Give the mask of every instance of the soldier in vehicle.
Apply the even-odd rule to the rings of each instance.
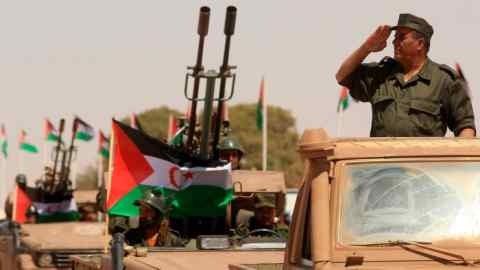
[[[275,215],[276,213],[275,194],[256,194],[254,198],[255,199],[254,210],[254,215],[248,219],[241,222],[237,227],[235,231],[236,234],[242,237],[246,237],[247,236],[256,230],[266,229],[272,231],[282,237],[287,239],[288,233],[288,226],[282,223],[278,222]],[[271,233],[264,231],[260,231],[255,235],[266,236],[271,236]]]
[[[232,167],[232,171],[233,170],[241,169],[241,165],[240,167],[242,157],[244,153],[244,151],[242,147],[236,138],[230,136],[223,139],[218,146],[219,150],[220,159],[225,160],[229,162],[231,162]]]
[[[113,233],[121,231],[125,232],[125,239],[128,244],[134,246],[147,246],[151,247],[156,246],[184,246],[183,240],[179,237],[170,229],[168,216],[169,208],[166,201],[161,194],[158,194],[151,190],[146,190],[143,197],[135,202],[135,205],[139,207],[140,212],[139,221],[139,226],[136,228],[130,228],[127,224],[126,218],[120,217],[113,217],[112,231]]]

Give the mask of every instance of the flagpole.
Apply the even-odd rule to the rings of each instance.
[[[264,84],[263,86],[263,105],[262,103],[263,109],[262,107],[263,113],[263,118],[262,139],[262,167],[263,171],[267,171],[267,149],[268,143],[267,139],[268,121],[266,95],[267,97]],[[262,78],[263,82],[264,83],[264,78]]]
[[[337,119],[337,137],[341,137],[342,135],[343,116],[343,108],[340,108]]]
[[[114,155],[114,145],[115,131],[113,127],[113,120],[112,121],[112,128],[110,138],[110,147],[109,152],[110,154],[109,159],[108,172],[106,181],[105,186],[106,190],[105,211],[105,235],[108,234],[109,215],[108,212],[108,201],[109,199],[111,186],[112,178],[113,165]],[[105,242],[104,252],[108,254],[109,241]],[[113,116],[112,119],[115,119]]]
[[[97,163],[98,161],[97,172],[97,187],[100,188],[101,188],[103,181],[102,182],[103,176],[102,177],[103,171],[103,159],[101,155],[99,155],[98,158]]]

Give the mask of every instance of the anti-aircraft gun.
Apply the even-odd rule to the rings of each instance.
[[[45,171],[42,193],[42,201],[52,201],[50,200],[58,201],[71,199],[73,195],[73,187],[72,182],[70,179],[70,169],[72,160],[75,150],[74,142],[77,129],[77,119],[74,120],[71,142],[69,147],[66,146],[62,138],[65,123],[65,119],[61,119],[59,125],[59,133],[53,153],[53,168],[49,169]]]
[[[225,41],[222,65],[218,71],[212,69],[205,71],[202,63],[205,37],[208,33],[210,10],[208,6],[201,7],[197,32],[199,36],[199,40],[197,52],[196,65],[187,68],[192,71],[187,73],[185,79],[185,87],[184,92],[185,96],[191,103],[191,108],[189,118],[187,137],[186,148],[205,160],[211,159],[218,160],[219,156],[218,145],[220,138],[221,128],[225,126],[222,122],[221,116],[225,106],[225,102],[233,97],[236,76],[233,70],[237,67],[229,65],[230,46],[231,38],[234,33],[236,17],[236,7],[232,6],[227,7],[224,31],[225,37]],[[204,102],[201,131],[199,140],[195,142],[194,138],[196,125],[196,116],[197,104],[200,102]],[[201,80],[206,80],[206,86],[203,98],[199,96]],[[227,82],[230,78],[232,80],[230,92],[226,94]],[[220,80],[220,85],[217,97],[215,97],[215,86],[218,80]],[[189,93],[189,80],[193,78],[193,88],[191,93]],[[215,118],[213,116],[214,102],[217,102]]]

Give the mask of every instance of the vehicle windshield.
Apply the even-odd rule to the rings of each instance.
[[[342,203],[342,210],[340,220],[339,240],[346,244],[356,244],[395,241],[403,240],[410,241],[431,242],[446,239],[476,238],[480,236],[480,162],[458,162],[413,162],[354,164],[348,164],[343,171],[345,181]]]

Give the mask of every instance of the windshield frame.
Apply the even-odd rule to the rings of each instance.
[[[387,159],[379,158],[367,159],[351,160],[337,161],[334,171],[335,171],[335,181],[332,187],[335,200],[332,202],[333,210],[337,209],[339,211],[333,211],[332,216],[332,231],[334,236],[331,240],[334,248],[344,248],[359,249],[358,245],[342,242],[340,237],[341,229],[341,221],[343,213],[343,202],[347,183],[346,176],[346,170],[349,165],[380,163],[403,163],[440,162],[438,163],[447,162],[480,162],[480,157],[437,157],[427,158],[421,157],[423,158],[395,158]],[[444,243],[442,241],[434,244],[440,246],[446,246],[458,248],[474,247],[479,248],[478,241],[477,244],[466,241],[459,242],[459,241]],[[387,247],[390,248],[399,248],[397,247]]]

